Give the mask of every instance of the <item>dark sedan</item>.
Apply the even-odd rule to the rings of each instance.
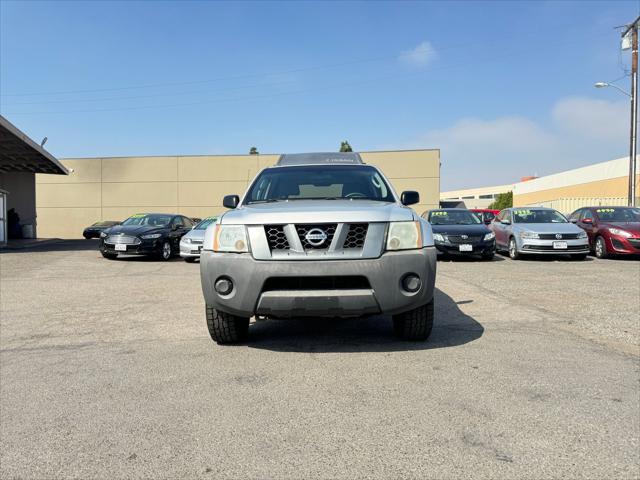
[[[577,210],[570,215],[569,220],[585,231],[588,235],[590,247],[598,258],[605,258],[616,255],[640,255],[640,209],[632,207],[613,206],[609,207],[604,206],[600,207],[586,207]]]
[[[470,256],[479,256],[486,260],[491,260],[495,253],[495,236],[476,215],[466,209],[439,209],[429,211],[426,216],[432,227],[435,246],[439,254],[447,255],[452,254]]]
[[[179,253],[179,241],[194,225],[191,219],[181,215],[173,214],[148,214],[144,213],[133,215],[120,224],[102,232],[100,236],[100,250],[104,258],[115,259],[119,254],[153,256],[164,260],[168,260]]]
[[[83,233],[84,239],[98,238],[100,237],[100,233],[105,230],[109,228],[119,224],[121,222],[115,221],[101,221],[95,223],[88,227],[84,229]]]

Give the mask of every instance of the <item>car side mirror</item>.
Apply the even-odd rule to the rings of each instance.
[[[240,200],[238,195],[225,195],[223,199],[223,205],[225,208],[234,209],[238,206]]]
[[[404,191],[401,195],[401,203],[406,206],[415,204],[419,203],[420,197],[419,198],[419,193],[416,191]]]
[[[577,219],[576,218],[572,218],[568,220],[570,221],[570,222],[575,224],[577,223]]]
[[[582,218],[582,223],[588,224],[592,224],[593,222],[593,220],[589,218],[584,218],[583,220]]]

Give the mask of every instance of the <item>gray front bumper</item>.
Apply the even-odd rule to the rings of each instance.
[[[254,260],[250,254],[215,253],[203,250],[200,262],[201,281],[205,300],[208,306],[240,316],[269,315],[276,317],[309,316],[354,316],[378,313],[393,314],[404,312],[428,303],[433,297],[436,269],[436,251],[434,247],[396,252],[387,252],[378,258],[350,260],[272,261]],[[317,290],[280,290],[263,292],[263,286],[269,277],[296,277],[349,276],[365,276],[369,282],[371,289]],[[418,292],[410,293],[401,289],[401,280],[408,273],[415,273],[422,279],[422,286]],[[213,285],[220,276],[229,277],[235,286],[230,295],[222,296],[215,292]]]

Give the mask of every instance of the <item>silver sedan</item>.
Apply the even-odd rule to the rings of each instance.
[[[574,224],[568,222],[564,215],[553,209],[536,207],[526,207],[522,208],[509,208],[501,211],[490,226],[495,235],[496,245],[496,250],[507,251],[510,257],[515,260],[519,258],[524,254],[564,254],[576,259],[584,259],[590,251],[586,233]]]
[[[193,262],[200,257],[204,239],[205,232],[208,226],[217,222],[219,216],[211,216],[200,221],[193,229],[183,236],[180,242],[180,256],[185,259],[186,262]]]

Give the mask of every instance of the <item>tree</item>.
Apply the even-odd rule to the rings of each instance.
[[[259,153],[257,149],[257,147],[253,146],[255,147],[251,147],[249,153],[251,155],[258,155]]]
[[[510,192],[502,193],[498,194],[494,201],[489,205],[488,209],[502,210],[506,208],[509,208],[513,206],[513,193],[511,190]]]
[[[341,142],[340,150],[338,151],[343,152],[353,152],[353,150],[348,141],[344,140],[346,141]]]

